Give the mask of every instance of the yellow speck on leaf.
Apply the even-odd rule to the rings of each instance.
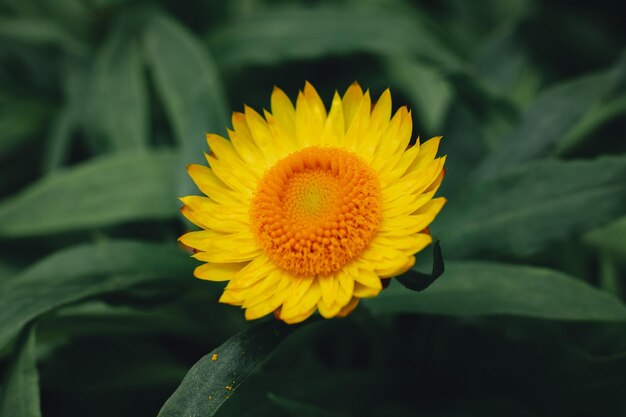
[[[218,356],[219,355],[214,353],[212,356],[212,361],[217,361],[218,357]]]
[[[233,390],[233,386],[229,385],[228,384],[225,388],[226,390],[231,391]]]

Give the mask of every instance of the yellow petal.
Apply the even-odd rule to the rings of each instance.
[[[369,135],[369,125],[371,110],[371,101],[369,91],[366,91],[362,97],[358,107],[350,124],[346,126],[347,130],[342,145],[345,149],[358,153],[360,157],[370,163],[372,155],[371,151],[368,153],[363,149],[367,149],[371,144],[363,139]]]
[[[194,182],[202,192],[216,202],[223,204],[239,204],[246,201],[246,199],[235,192],[218,178],[212,171],[211,169],[205,166],[194,164],[190,164],[187,169],[190,176]]]
[[[246,122],[252,137],[259,150],[261,150],[267,160],[271,163],[276,160],[276,151],[274,143],[274,139],[271,134],[271,131],[263,117],[253,109],[248,106],[245,106],[244,111]]]
[[[222,234],[212,230],[203,230],[199,231],[194,231],[186,233],[177,239],[185,245],[195,249],[203,250],[212,249],[213,247],[211,243],[214,239],[222,235]]]
[[[379,173],[390,168],[388,166],[392,161],[394,165],[401,155],[397,154],[404,151],[410,140],[412,129],[411,118],[406,107],[401,107],[396,112],[392,118],[385,132],[382,131],[380,141],[381,145],[378,147],[371,163],[373,169]]]
[[[217,204],[208,198],[197,196],[188,196],[180,199],[185,205],[181,210],[183,215],[195,224],[205,229],[211,229],[218,232],[232,233],[241,232],[249,229],[249,210],[245,204],[231,205]]]
[[[300,148],[310,146],[319,145],[321,136],[326,120],[326,112],[316,91],[310,87],[310,84],[306,84],[304,91],[299,93],[296,103],[296,120],[297,142]]]
[[[271,96],[271,108],[272,114],[278,125],[280,125],[283,130],[295,140],[296,131],[295,130],[295,110],[291,101],[283,91],[275,86]]]
[[[359,302],[359,298],[355,297],[353,297],[349,302],[349,303],[345,305],[337,315],[339,317],[345,317],[351,313],[357,306]]]
[[[205,252],[198,252],[192,257],[205,262],[225,263],[234,262],[243,262],[251,260],[260,255],[263,251],[258,247],[249,246],[240,248],[227,251],[223,250],[213,250]]]
[[[331,318],[337,315],[341,310],[342,306],[336,303],[327,304],[324,300],[320,299],[320,300],[317,306],[319,313],[325,318]]]
[[[220,297],[219,302],[221,303],[239,306],[242,304],[243,300],[237,293],[230,291],[226,289]]]
[[[446,202],[445,198],[436,198],[423,205],[415,213],[410,215],[393,217],[388,219],[384,217],[380,225],[379,232],[387,236],[396,235],[404,235],[417,233],[425,229],[432,222]]]
[[[316,306],[321,297],[321,288],[319,283],[316,279],[311,279],[311,284],[307,290],[301,298],[294,294],[284,304],[282,310],[282,314],[288,316],[295,312],[294,314],[300,314]],[[297,301],[292,301],[292,299],[300,299]]]
[[[211,281],[230,281],[247,263],[206,263],[195,268],[194,275],[198,278]]]
[[[343,140],[345,134],[344,115],[342,103],[340,96],[335,92],[328,117],[322,134],[320,140],[320,146],[338,146]]]
[[[382,284],[380,279],[378,275],[376,275],[372,270],[362,269],[356,274],[354,278],[356,282],[362,286],[368,287],[378,291],[382,289]],[[355,294],[357,285],[355,285]]]
[[[339,284],[336,291],[335,298],[335,302],[342,306],[348,303],[353,294],[353,292],[355,281],[353,275],[357,270],[356,266],[352,266],[336,272],[335,278]]]
[[[407,215],[415,212],[425,204],[433,199],[434,195],[436,192],[441,181],[434,186],[427,192],[418,195],[410,194],[405,195],[384,206],[385,215],[390,218],[403,215]]]
[[[377,101],[371,115],[370,128],[371,131],[380,136],[383,131],[388,127],[391,118],[392,104],[390,89],[386,89],[381,95]]]
[[[321,121],[320,125],[324,125],[327,115],[325,106],[319,95],[313,86],[306,80],[303,93],[309,105],[309,108],[312,114],[313,119]]]
[[[345,93],[342,100],[343,104],[344,116],[346,130],[349,128],[356,114],[362,100],[363,92],[361,88],[357,82],[353,82],[350,86]]]
[[[311,279],[311,283],[310,286],[302,298],[297,302],[292,301],[294,297],[288,298],[281,308],[280,315],[281,319],[288,323],[294,323],[302,321],[309,317],[315,310],[318,303],[321,298],[321,289],[317,280]]]
[[[246,176],[252,177],[253,181],[256,182],[261,178],[264,171],[263,168],[256,164],[250,164],[246,162],[234,147],[232,143],[219,135],[211,134],[207,134],[206,138],[209,148],[218,160],[222,161],[233,170]]]
[[[417,171],[413,171],[398,179],[397,179],[391,184],[381,187],[381,191],[384,200],[388,200],[395,196],[409,194],[418,194],[423,192],[429,188],[439,177],[444,165],[446,157],[436,159],[432,164],[425,165],[422,170]]]
[[[276,290],[277,286],[282,279],[282,275],[280,271],[275,269],[268,274],[265,278],[259,281],[259,285],[257,285],[252,289],[246,293],[246,302],[242,305],[245,307],[256,304],[253,299],[257,298],[262,299],[271,298]]]
[[[309,309],[301,312],[298,314],[286,314],[281,310],[279,318],[284,321],[288,324],[294,324],[299,323],[309,318],[316,310],[316,306],[314,306]]]
[[[270,273],[276,269],[275,265],[264,255],[260,255],[254,259],[235,275],[229,284],[227,288],[234,290],[246,289],[255,283],[264,278]]]
[[[332,305],[335,300],[335,296],[337,288],[337,283],[333,275],[329,275],[325,276],[320,276],[317,278],[319,282],[321,290],[322,296],[323,301],[327,304]]]
[[[418,169],[422,164],[427,163],[431,163],[435,159],[442,137],[438,136],[439,137],[434,137],[422,144],[421,147],[419,156],[414,160],[407,170],[409,172]]]
[[[298,277],[297,279],[296,277],[292,286],[292,292],[286,301],[283,307],[283,311],[285,309],[292,310],[297,304],[299,304],[311,287],[316,280],[312,277]],[[319,290],[319,283],[315,285]]]
[[[374,288],[360,284],[358,281],[356,284],[355,282],[354,292],[354,296],[360,298],[371,298],[377,296],[380,292],[382,288]]]

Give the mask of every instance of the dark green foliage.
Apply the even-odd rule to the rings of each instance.
[[[215,414],[219,408],[256,369],[259,365],[285,337],[297,328],[278,321],[272,320],[248,329],[238,334],[199,360],[189,371],[178,388],[167,401],[159,413],[159,417],[189,417],[201,415],[211,416]]]
[[[35,348],[36,344],[35,333],[31,327],[23,329],[23,335],[17,343],[14,356],[11,364],[2,383],[3,389],[0,393],[0,411],[3,416],[28,417],[41,417],[39,394],[39,379],[36,366],[37,357]]]
[[[544,416],[623,416],[626,409],[626,282],[626,67],[622,47],[626,34],[617,2],[598,2],[346,0],[129,1],[125,0],[0,0],[0,417],[219,416]],[[419,254],[416,267],[400,280],[416,293],[393,281],[377,298],[364,300],[350,317],[291,327],[268,318],[258,323],[244,323],[242,310],[217,303],[223,284],[200,281],[191,276],[196,263],[175,241],[190,226],[177,215],[178,197],[196,193],[184,165],[204,162],[205,132],[226,133],[230,114],[246,105],[267,109],[273,85],[281,86],[293,100],[306,79],[313,83],[326,102],[356,79],[376,97],[390,86],[395,106],[408,105],[413,110],[414,137],[444,136],[441,154],[448,154],[446,179],[440,193],[449,201],[429,230],[441,244]]]

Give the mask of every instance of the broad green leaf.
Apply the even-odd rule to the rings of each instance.
[[[2,390],[0,393],[0,415],[8,417],[41,417],[39,389],[39,379],[36,365],[37,359],[35,345],[35,331],[32,327],[24,330],[23,334],[16,346],[16,352],[11,361],[2,385]]]
[[[213,416],[219,408],[234,392],[258,367],[280,342],[294,330],[297,326],[290,326],[277,320],[271,320],[256,325],[232,337],[223,344],[199,360],[189,371],[177,389],[167,401],[159,413],[157,417],[174,417]]]
[[[95,159],[74,167],[63,170],[43,179],[20,194],[0,204],[0,237],[12,237],[31,236],[89,228],[103,227],[127,221],[172,218],[176,216],[178,206],[173,184],[173,167],[176,160],[175,155],[169,151],[157,151],[150,153],[128,153]]]
[[[390,77],[409,98],[414,108],[418,113],[426,131],[433,134],[442,127],[442,122],[451,103],[452,93],[450,86],[443,76],[437,69],[414,60],[413,61],[395,57],[388,57],[384,62]]]
[[[0,350],[29,322],[39,316],[58,307],[83,299],[130,288],[141,284],[180,279],[191,276],[193,263],[179,248],[139,242],[125,241],[112,241],[100,243],[84,245],[60,251],[38,262],[28,269],[12,279],[0,284]]]
[[[339,412],[328,410],[315,405],[289,399],[270,393],[268,396],[269,400],[273,403],[287,415],[293,417],[345,417],[346,414]]]
[[[0,282],[2,282],[8,279],[14,275],[16,271],[15,267],[5,262],[4,263],[4,259],[0,259]]]
[[[400,285],[391,285],[376,298],[367,301],[367,305],[375,314],[418,313],[469,316],[500,315],[510,315],[557,320],[598,321],[626,321],[626,307],[617,299],[579,280],[557,271],[542,268],[482,262],[471,262],[451,261],[446,264],[446,273],[427,290],[419,293],[408,291]]]
[[[148,95],[146,87],[145,73],[143,67],[138,42],[124,25],[120,25],[109,36],[96,57],[93,79],[92,104],[90,115],[91,128],[99,135],[103,136],[106,142],[116,151],[123,151],[146,148],[148,141]]]
[[[221,67],[227,69],[262,64],[274,64],[286,60],[316,58],[320,56],[366,52],[383,56],[396,55],[419,58],[448,66],[457,66],[460,60],[434,35],[435,27],[416,14],[414,10],[386,8],[293,8],[276,8],[245,17],[228,25],[210,36],[209,45]]]
[[[609,252],[616,255],[622,259],[626,259],[626,215],[608,225],[593,230],[587,233],[584,237],[584,241],[591,246],[595,247],[603,251]]]
[[[76,55],[83,55],[88,53],[88,47],[85,43],[71,35],[71,34],[52,19],[36,17],[12,17],[10,18],[4,17],[0,19],[0,38],[5,38],[14,41],[37,45],[54,45]]]
[[[206,48],[180,24],[166,16],[155,15],[148,24],[144,38],[147,61],[156,83],[156,89],[164,106],[173,129],[175,137],[181,146],[181,157],[185,164],[204,162],[203,153],[207,148],[205,138],[206,133],[224,133],[227,127],[229,106],[226,100],[219,74]],[[190,192],[194,189],[185,172],[181,177],[179,185],[179,192],[184,193]]]
[[[503,169],[535,159],[549,152],[569,131],[583,117],[604,99],[608,96],[626,74],[626,66],[624,62],[620,62],[617,66],[606,71],[561,83],[546,90],[530,105],[517,127],[509,134],[500,147],[489,156],[478,168],[475,174],[475,178],[485,178],[496,177]]]
[[[494,252],[516,256],[525,256],[541,250],[553,242],[561,240],[607,222],[623,213],[626,200],[626,156],[618,157],[604,157],[589,161],[574,161],[568,162],[549,160],[529,164],[503,174],[497,179],[467,187],[462,196],[449,202],[438,218],[432,230],[443,242],[448,257],[464,257],[481,252]]]

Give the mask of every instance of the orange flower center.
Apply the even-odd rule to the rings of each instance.
[[[279,267],[298,276],[326,275],[337,271],[360,254],[369,244],[377,231],[381,217],[381,198],[379,182],[373,170],[353,153],[335,148],[309,147],[291,154],[274,165],[262,179],[252,201],[250,215],[252,230],[267,256]]]

